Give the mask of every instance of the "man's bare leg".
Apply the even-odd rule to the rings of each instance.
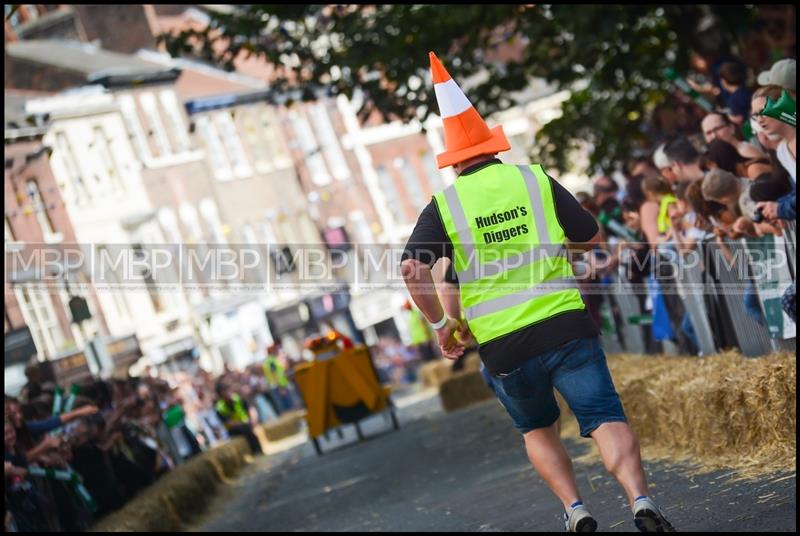
[[[646,479],[642,464],[638,440],[628,424],[624,422],[609,422],[601,425],[590,434],[597,444],[606,469],[615,477],[625,490],[631,505],[637,497],[648,495]]]
[[[529,459],[536,470],[563,504],[565,511],[569,511],[571,505],[580,499],[575,478],[572,464],[560,437],[559,421],[555,422],[552,426],[536,429],[524,434],[526,449]]]

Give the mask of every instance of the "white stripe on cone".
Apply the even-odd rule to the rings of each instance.
[[[453,79],[451,79],[445,82],[434,85],[436,96],[439,105],[440,113],[440,117],[445,118],[455,116],[460,114],[472,107],[472,105],[463,92]]]

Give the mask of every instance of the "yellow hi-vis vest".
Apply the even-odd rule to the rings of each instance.
[[[285,371],[276,356],[272,355],[268,355],[263,365],[263,368],[266,379],[270,387],[288,387],[288,380],[285,374]]]
[[[243,423],[249,423],[249,414],[244,408],[241,398],[237,394],[233,394],[230,400],[234,403],[232,409],[229,404],[223,399],[218,400],[216,403],[216,410],[224,420],[232,417],[232,420]]]
[[[434,195],[435,203],[446,231],[453,245],[453,260],[459,283],[464,314],[471,331],[479,343],[483,344],[518,330],[566,312],[585,308],[566,254],[564,230],[558,221],[550,181],[540,165],[522,166],[495,164],[458,178],[453,185]]]
[[[431,335],[426,322],[422,315],[419,311],[412,307],[409,311],[408,319],[410,336],[412,345],[419,345],[431,340]]]
[[[660,201],[659,211],[657,220],[658,232],[662,234],[666,233],[672,226],[668,213],[669,204],[677,203],[677,198],[671,194],[665,194]]]

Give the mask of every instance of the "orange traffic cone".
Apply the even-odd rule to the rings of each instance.
[[[491,155],[509,150],[510,146],[501,126],[490,129],[458,85],[451,77],[434,53],[429,52],[433,82],[440,113],[444,123],[444,136],[446,149],[444,153],[437,155],[438,167],[443,168],[483,154]]]

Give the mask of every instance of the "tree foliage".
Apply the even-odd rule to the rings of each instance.
[[[364,97],[359,114],[363,119],[377,109],[386,119],[423,120],[437,111],[426,52],[434,50],[457,81],[468,84],[467,94],[483,115],[515,105],[514,94],[528,87],[534,78],[544,79],[559,89],[572,89],[571,97],[562,104],[562,115],[539,130],[534,157],[546,165],[567,169],[570,149],[585,141],[592,147],[590,166],[611,168],[629,156],[631,149],[643,141],[648,113],[674,89],[662,74],[668,66],[687,73],[690,50],[708,49],[710,40],[727,47],[753,17],[753,6],[651,5],[247,5],[228,13],[210,13],[211,21],[206,29],[161,36],[172,56],[194,55],[231,70],[237,57],[255,55],[276,67],[275,90],[299,89],[306,100],[320,94],[352,96],[357,87]]]

